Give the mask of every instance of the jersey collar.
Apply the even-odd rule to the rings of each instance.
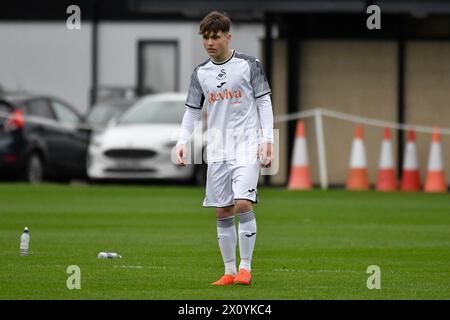
[[[210,59],[213,64],[218,65],[222,65],[230,61],[234,56],[236,51],[233,48],[232,53],[229,58],[224,61],[219,63],[214,61],[212,58]]]

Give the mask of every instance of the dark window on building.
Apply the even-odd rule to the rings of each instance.
[[[162,92],[175,92],[179,90],[179,62],[178,45],[177,41],[140,41],[138,45],[138,86],[140,94],[144,94]]]

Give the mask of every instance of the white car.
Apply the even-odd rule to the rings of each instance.
[[[174,150],[184,113],[187,94],[183,93],[165,93],[146,96],[140,99],[117,120],[115,124],[109,126],[102,132],[92,137],[88,151],[87,164],[87,170],[89,178],[95,181],[106,179],[111,180],[123,179],[121,180],[168,179],[191,181],[197,184],[203,183],[205,179],[206,169],[203,159],[203,125],[201,120],[195,128],[191,141],[187,146],[188,152],[188,158],[192,164],[181,167],[177,166],[174,161]]]

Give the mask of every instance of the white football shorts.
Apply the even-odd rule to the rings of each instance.
[[[203,207],[226,207],[234,205],[234,201],[240,199],[245,199],[257,203],[257,188],[259,176],[260,165],[259,161],[257,161],[241,164],[237,164],[236,161],[224,161],[222,162],[214,162],[208,163],[206,187],[206,194],[203,203]]]

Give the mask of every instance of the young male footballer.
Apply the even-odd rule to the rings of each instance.
[[[218,241],[225,268],[224,275],[211,285],[223,286],[235,284],[249,285],[251,281],[251,264],[257,230],[255,215],[251,204],[257,202],[257,189],[260,167],[270,167],[272,162],[273,136],[273,116],[270,95],[271,91],[262,66],[259,60],[231,49],[229,45],[231,39],[230,20],[225,14],[214,11],[204,17],[200,24],[199,33],[203,38],[203,45],[209,56],[208,60],[197,66],[192,73],[186,104],[186,109],[181,126],[181,131],[176,148],[177,165],[184,166],[186,162],[186,144],[192,133],[195,121],[199,119],[203,105],[207,110],[207,173],[206,192],[203,207],[215,207],[217,223]],[[238,270],[236,266],[236,251],[237,239],[239,243],[240,262]],[[238,219],[238,237],[237,237],[234,217],[237,212]]]

